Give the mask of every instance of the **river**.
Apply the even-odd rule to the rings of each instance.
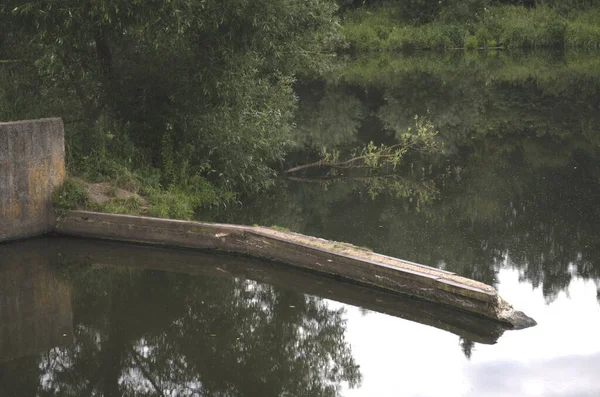
[[[202,219],[282,227],[306,234],[352,243],[381,253],[445,269],[494,285],[506,300],[538,321],[537,327],[487,336],[467,327],[449,328],[434,321],[449,315],[408,301],[244,258],[211,253],[182,252],[81,240],[46,238],[0,245],[1,326],[0,334],[0,396],[156,395],[182,396],[600,396],[600,150],[600,57],[596,54],[567,52],[466,54],[462,53],[392,55],[339,61],[344,65],[321,80],[300,79],[296,86],[299,102],[295,149],[281,169],[317,161],[323,149],[349,158],[368,143],[394,145],[420,119],[433,125],[440,148],[433,152],[407,151],[397,170],[318,169],[283,177],[271,193],[248,198],[235,208],[200,215]]]

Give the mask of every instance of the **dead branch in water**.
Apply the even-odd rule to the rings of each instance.
[[[329,162],[328,160],[324,159],[311,163],[294,167],[284,171],[285,174],[290,174],[305,170],[307,169],[324,167],[329,168],[341,169],[358,168],[373,168],[372,166],[366,165],[356,165],[354,164],[375,156],[372,152],[368,154],[359,156],[344,161],[336,162]],[[401,150],[405,150],[413,146],[411,145],[398,144],[391,146],[384,149],[384,153],[388,153],[397,149]],[[392,158],[397,156],[396,152],[390,154],[378,154],[376,155],[378,159]]]
[[[284,171],[284,174],[288,175],[315,168],[345,169],[356,168],[361,168],[378,169],[386,165],[390,165],[395,169],[404,155],[410,150],[414,150],[422,152],[430,152],[439,150],[440,146],[433,140],[437,133],[434,129],[433,125],[425,119],[415,116],[416,131],[412,132],[410,127],[401,137],[401,142],[387,147],[385,144],[377,145],[372,141],[362,149],[359,155],[343,161],[338,161],[337,154],[334,150],[332,154],[323,149],[323,159],[310,163],[290,168]]]

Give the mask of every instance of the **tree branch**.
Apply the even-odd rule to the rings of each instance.
[[[356,176],[336,175],[338,176],[318,177],[311,177],[313,178],[288,176],[286,179],[299,182],[314,183],[325,183],[329,181],[346,179],[347,180],[365,182],[371,181],[375,179],[398,179],[396,180],[405,179],[395,175],[378,175],[360,176]]]
[[[368,155],[364,155],[356,157],[343,161],[334,163],[330,163],[325,160],[320,160],[316,162],[311,163],[294,167],[283,172],[286,174],[290,174],[312,168],[316,168],[323,167],[340,169],[361,168],[373,168],[368,166],[362,165],[352,165],[352,164],[365,159],[368,158]],[[377,157],[382,158],[389,158],[395,156],[392,154],[382,154]]]
[[[130,349],[131,354],[134,361],[137,364],[145,378],[151,383],[153,387],[156,391],[161,397],[165,397],[164,393],[156,382],[151,376],[145,368],[137,356],[137,351],[136,353],[134,349]]]

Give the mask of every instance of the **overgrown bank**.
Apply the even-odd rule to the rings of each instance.
[[[520,5],[505,5],[499,4],[484,6],[487,2],[467,2],[471,8],[464,4],[461,12],[450,6],[433,15],[412,17],[400,6],[401,2],[389,2],[348,10],[343,16],[342,33],[347,41],[348,49],[355,52],[412,50],[438,50],[461,49],[496,48],[520,49],[557,47],[562,48],[577,48],[596,49],[600,48],[600,8],[547,6],[527,7]]]
[[[289,145],[296,99],[291,85],[299,73],[317,73],[325,67],[337,36],[336,2],[319,0],[242,2],[231,0],[191,0],[134,2],[121,0],[107,0],[82,4],[79,0],[32,2],[24,0],[7,0],[0,3],[0,60],[11,60],[0,64],[0,121],[60,116],[65,122],[68,173],[92,183],[105,183],[147,197],[152,215],[189,219],[197,208],[229,205],[245,194],[264,191],[271,186]]]
[[[336,145],[323,145],[324,140],[341,142],[355,130],[357,119],[369,116],[368,110],[353,112],[343,120],[329,121],[325,116],[338,110],[358,109],[356,102],[348,102],[345,91],[327,97],[327,112],[317,118],[311,111],[303,115],[297,104],[295,78],[309,76],[306,80],[320,79],[324,71],[332,69],[334,53],[350,42],[350,49],[361,51],[424,48],[557,45],[567,36],[577,46],[595,47],[599,12],[584,1],[572,1],[577,7],[543,7],[498,5],[486,0],[433,2],[417,0],[389,2],[340,1],[340,11],[335,0],[237,2],[213,0],[133,3],[121,0],[94,1],[82,8],[78,0],[53,0],[35,4],[24,0],[9,0],[0,5],[0,60],[11,60],[0,64],[0,120],[61,116],[66,124],[68,172],[90,184],[108,183],[113,194],[120,188],[137,196],[123,198],[116,195],[102,205],[107,212],[143,211],[156,217],[191,218],[198,209],[231,206],[243,197],[270,190],[279,172],[297,164],[289,150],[308,142],[315,161],[320,154],[333,170],[342,161],[376,158],[390,159],[395,171],[399,152],[389,152],[414,125],[414,115],[426,115],[424,111],[412,112],[393,140],[376,142],[369,147],[341,159]],[[395,78],[398,68],[439,68],[442,74],[449,71],[442,62],[404,57],[400,59],[379,59],[376,63],[352,62],[331,75],[370,80]],[[61,208],[83,200],[75,183],[70,185]],[[338,29],[337,17],[344,18],[343,29]],[[409,191],[404,183],[397,185],[397,191]],[[370,189],[384,189],[371,183]],[[139,195],[145,202],[135,202]]]

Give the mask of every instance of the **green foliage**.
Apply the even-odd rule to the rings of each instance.
[[[466,37],[465,42],[465,49],[468,50],[473,50],[478,48],[478,41],[476,37],[471,35],[470,35]]]
[[[568,26],[566,34],[566,42],[568,47],[585,48],[591,48],[596,49],[600,48],[600,9],[593,9],[585,12],[574,12],[569,15],[572,19]]]
[[[257,2],[209,0],[200,2],[191,0],[133,2],[122,0],[105,0],[83,4],[77,0],[52,0],[41,2],[7,0],[0,5],[0,16],[4,31],[0,35],[0,53],[23,60],[25,67],[13,68],[0,79],[11,83],[0,89],[0,117],[11,119],[39,116],[60,116],[66,121],[67,151],[69,171],[90,181],[109,180],[140,190],[162,191],[166,197],[195,194],[196,189],[225,195],[222,200],[205,193],[206,201],[188,200],[188,204],[206,206],[218,201],[228,201],[235,195],[261,191],[272,186],[277,166],[288,150],[296,99],[291,86],[299,73],[318,73],[328,69],[329,51],[338,41],[335,1],[309,0],[300,2],[289,0],[265,0]],[[30,92],[26,100],[14,101],[18,94]],[[28,103],[45,105],[31,111]]]
[[[126,198],[113,198],[98,208],[98,210],[105,212],[121,214],[125,214],[138,215],[142,214],[142,204],[141,199],[135,196],[133,196]]]
[[[82,183],[71,178],[67,178],[62,184],[53,191],[52,198],[54,207],[61,213],[86,205],[88,202],[88,196]]]
[[[456,25],[443,24],[439,25],[430,24],[426,24],[418,27],[408,25],[395,27],[389,37],[386,50],[390,51],[409,49],[429,49],[434,50],[455,48],[462,47],[466,31],[463,27]]]
[[[171,218],[188,220],[192,218],[195,210],[198,206],[198,202],[201,198],[195,197],[175,189],[169,189],[171,190],[157,192],[149,196],[150,204],[148,211],[148,215],[155,217],[166,218]]]
[[[568,21],[552,8],[542,6],[528,9],[523,7],[505,6],[496,7],[486,11],[481,23],[478,27],[476,35],[483,43],[489,39],[493,39],[507,48],[532,48],[543,47],[564,46]]]
[[[391,7],[382,6],[378,8],[365,10],[361,9],[353,10],[345,14],[342,29],[342,33],[348,42],[349,50],[361,52],[376,51],[390,51],[410,49],[442,49],[462,47],[464,42],[464,38],[467,31],[465,27],[455,24],[440,23],[436,24],[425,24],[417,26],[400,22],[394,18],[395,13]]]
[[[289,228],[277,225],[273,225],[269,227],[271,228],[279,231],[286,232],[290,232],[290,230]]]
[[[373,8],[356,9],[348,11],[344,16],[342,31],[348,43],[349,50],[357,52],[392,51],[411,49],[444,49],[463,48],[470,49],[502,46],[506,48],[574,47],[581,48],[598,48],[600,44],[600,9],[572,9],[568,12],[558,6],[545,6],[529,7],[510,5],[485,6],[485,2],[473,2],[472,6],[477,12],[461,11],[465,16],[457,16],[452,13],[462,7],[447,5],[435,20],[429,18],[416,24],[407,22],[398,16],[397,4],[390,3]],[[466,10],[470,9],[466,2],[462,2]]]
[[[161,154],[163,185],[168,186],[175,182],[175,160],[174,145],[172,137],[169,132],[165,132],[162,138],[161,143]]]
[[[393,7],[397,9],[397,13],[401,21],[416,24],[429,23],[435,21],[442,21],[446,23],[464,23],[474,21],[478,15],[485,7],[490,5],[491,0],[448,0],[440,1],[418,0],[397,0],[389,3]]]
[[[365,168],[371,171],[386,167],[395,172],[403,158],[409,151],[416,150],[423,152],[438,152],[442,150],[441,145],[435,138],[438,133],[432,123],[425,118],[414,115],[414,127],[410,127],[405,131],[397,131],[396,136],[396,143],[390,145],[383,143],[377,144],[372,140],[362,147],[356,148],[351,151],[349,159],[341,160],[339,149],[334,149],[330,151],[324,146],[321,151],[321,159],[318,164],[319,167],[328,166],[334,169],[350,169],[354,167]],[[386,125],[392,132],[396,126],[390,125]]]

